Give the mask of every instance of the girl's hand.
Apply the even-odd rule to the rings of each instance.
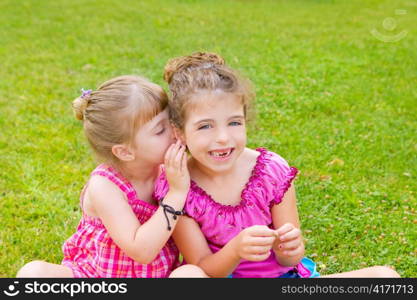
[[[301,230],[290,223],[286,223],[279,228],[274,231],[277,235],[276,241],[274,242],[273,247],[274,251],[280,256],[293,257],[297,256],[303,253],[304,249],[304,246],[302,237]]]
[[[262,261],[266,259],[270,256],[270,251],[276,238],[276,232],[266,226],[256,225],[247,228],[243,230],[232,240],[234,244],[234,248],[236,253],[239,258],[251,261]]]
[[[167,179],[170,187],[170,191],[173,191],[187,194],[190,186],[190,177],[189,172],[187,166],[187,155],[185,152],[186,147],[177,139],[177,142],[169,147],[166,153],[164,162]]]

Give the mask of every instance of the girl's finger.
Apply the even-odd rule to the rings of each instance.
[[[164,164],[167,166],[168,166],[171,154],[172,151],[175,144],[171,144],[165,154],[164,160]]]
[[[269,246],[251,246],[249,251],[248,252],[252,253],[250,254],[262,255],[270,251],[271,247]]]
[[[279,245],[279,249],[286,250],[293,250],[299,247],[301,243],[300,244],[300,239],[296,239],[285,243],[282,243]]]
[[[300,244],[300,246],[293,250],[288,250],[283,252],[284,255],[289,256],[296,256],[302,253],[303,249]]]
[[[178,150],[180,146],[180,144],[181,144],[179,140],[174,144],[173,143],[173,147],[168,158],[168,162],[169,166],[173,166],[175,157],[178,152]]]
[[[266,226],[258,225],[254,225],[254,226],[247,228],[247,229],[252,237],[274,237],[276,236],[275,231],[271,229]]]
[[[180,169],[181,165],[182,157],[185,150],[185,147],[182,145],[180,145],[178,149],[178,151],[175,156],[174,159],[174,166],[178,169]]]
[[[250,241],[249,240],[249,245],[256,246],[269,246],[273,244],[276,238],[274,237],[276,236],[271,236],[273,237],[252,237]]]
[[[301,232],[298,228],[294,228],[294,229],[288,232],[283,235],[282,234],[279,238],[280,241],[287,241],[295,239],[301,236]]]
[[[186,145],[184,145],[184,152],[182,156],[181,165],[181,173],[185,173],[187,170],[187,163],[188,159],[186,149]]]
[[[280,236],[281,236],[292,230],[295,227],[290,223],[285,223],[285,224],[280,227],[281,228],[276,229],[277,234]]]
[[[267,253],[261,254],[254,254],[246,256],[245,259],[251,261],[263,261],[267,259],[270,255],[270,254],[269,250]]]

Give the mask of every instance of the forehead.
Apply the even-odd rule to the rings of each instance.
[[[151,130],[156,126],[163,121],[168,120],[168,109],[166,108],[160,112],[146,123],[142,125],[140,129],[147,130]]]
[[[232,93],[228,93],[218,90],[213,91],[201,91],[195,94],[191,97],[189,106],[187,110],[187,121],[205,118],[215,118],[228,117],[231,115],[244,115],[244,107],[241,96]]]

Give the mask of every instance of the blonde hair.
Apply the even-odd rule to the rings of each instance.
[[[133,138],[139,127],[150,120],[166,108],[168,103],[167,95],[161,87],[139,76],[126,75],[114,78],[107,81],[100,85],[96,90],[89,93],[84,93],[72,102],[75,117],[83,122],[84,132],[88,141],[99,160],[110,163],[117,164],[119,160],[112,154],[112,146],[123,143],[132,144]]]
[[[220,56],[214,53],[202,52],[197,52],[187,56],[179,57],[169,60],[165,67],[164,74],[164,80],[168,83],[170,91],[169,108],[171,121],[178,128],[183,129],[186,116],[186,112],[189,105],[192,94],[202,90],[212,91],[217,90],[238,95],[241,99],[244,108],[245,118],[247,115],[249,106],[254,97],[254,93],[250,81],[240,76],[237,71],[233,70],[225,64],[225,60]]]

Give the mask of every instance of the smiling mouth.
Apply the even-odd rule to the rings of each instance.
[[[234,148],[229,148],[227,149],[223,149],[210,151],[208,152],[211,157],[217,160],[224,160],[230,157],[230,156],[234,150]]]

